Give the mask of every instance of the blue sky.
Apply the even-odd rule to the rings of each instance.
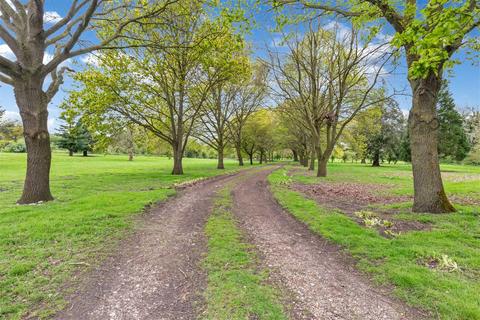
[[[452,71],[452,75],[448,77],[450,81],[450,88],[458,107],[475,107],[480,108],[480,66],[473,66],[471,62],[465,60],[465,53],[461,51],[453,56],[463,62],[463,63],[454,67]],[[252,44],[254,51],[254,56],[265,57],[266,53],[265,47],[272,44],[272,42],[278,40],[279,34],[271,32],[275,24],[272,14],[265,7],[260,12],[255,15],[257,22],[251,31],[247,38]],[[67,78],[63,86],[49,106],[49,126],[52,131],[56,129],[60,123],[58,117],[60,112],[58,106],[66,96],[66,92],[72,88],[72,81]],[[12,88],[7,85],[1,84],[0,91],[0,106],[7,110],[8,117],[15,118],[19,118],[18,111],[15,101]],[[62,16],[67,12],[70,1],[46,0],[46,11],[51,12],[54,18],[58,12],[58,16]],[[402,89],[408,87],[406,80],[406,70],[404,65],[400,65],[395,74],[390,76],[388,80],[391,85],[398,89]],[[407,97],[397,97],[402,109],[407,110],[410,108],[410,99]],[[80,62],[86,57],[81,57],[76,60]],[[0,42],[0,54],[2,54],[2,47]],[[94,38],[90,35],[90,40]]]

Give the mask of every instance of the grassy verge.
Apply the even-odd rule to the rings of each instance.
[[[466,320],[480,319],[480,301],[479,297],[480,287],[480,219],[478,215],[478,207],[464,206],[458,213],[446,215],[414,214],[405,213],[401,215],[404,219],[416,219],[431,223],[433,227],[429,230],[404,233],[392,239],[383,238],[374,230],[362,227],[345,215],[319,206],[315,201],[307,199],[303,195],[288,188],[291,178],[286,175],[287,169],[274,171],[269,177],[272,191],[279,203],[298,219],[306,224],[313,231],[343,246],[356,258],[361,269],[368,272],[381,284],[394,284],[396,294],[410,304],[430,311],[435,318]],[[464,186],[457,184],[456,189],[463,193],[472,188],[469,180]],[[370,172],[370,181],[381,179],[382,171]],[[439,261],[435,268],[431,268],[427,265],[429,261]],[[350,173],[337,168],[341,176],[347,177]]]
[[[204,261],[204,265],[208,273],[208,284],[206,292],[206,318],[218,320],[269,319],[276,320],[287,319],[282,310],[282,306],[278,301],[276,291],[265,283],[267,276],[265,270],[259,270],[256,262],[256,258],[249,245],[245,242],[230,210],[231,202],[230,189],[227,187],[221,191],[216,199],[213,212],[206,225],[205,230],[208,240],[208,254]]]
[[[203,160],[185,159],[185,176],[174,176],[170,175],[172,162],[166,158],[152,157],[138,157],[130,163],[125,156],[113,156],[71,157],[61,154],[54,154],[52,168],[52,190],[56,201],[33,206],[18,206],[14,203],[20,195],[25,171],[25,155],[0,153],[0,319],[19,319],[27,315],[45,318],[64,305],[65,287],[71,287],[76,273],[93,267],[114,245],[116,241],[127,234],[133,224],[133,217],[141,212],[145,205],[167,198],[176,192],[172,187],[176,183],[217,175],[226,171],[216,170],[216,160]],[[234,161],[226,161],[227,172],[237,169]]]

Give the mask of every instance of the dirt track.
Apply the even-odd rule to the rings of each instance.
[[[272,279],[292,292],[295,300],[296,317],[307,319],[335,320],[344,319],[373,320],[420,319],[419,314],[391,297],[385,292],[373,287],[369,280],[356,271],[352,260],[336,246],[310,232],[305,225],[297,221],[280,207],[272,197],[266,179],[269,172],[263,172],[243,181],[234,189],[235,214],[242,223],[251,241],[263,257],[264,264],[271,269]]]
[[[122,242],[117,253],[112,256],[94,272],[81,290],[71,298],[70,305],[55,318],[63,320],[69,319],[82,320],[96,319],[101,320],[146,319],[150,320],[171,319],[195,319],[201,308],[201,292],[205,285],[205,276],[198,264],[206,249],[203,227],[212,205],[212,197],[220,186],[233,178],[227,176],[205,181],[188,188],[172,199],[150,210],[133,236]]]
[[[419,319],[417,313],[378,289],[354,269],[352,261],[335,246],[313,234],[302,224],[296,221],[277,204],[270,194],[266,180],[269,170],[265,170],[251,175],[246,171],[233,176],[215,178],[188,188],[172,199],[150,210],[133,236],[123,241],[116,252],[95,271],[76,294],[71,297],[69,306],[57,315],[57,319],[107,320],[140,319],[197,319],[203,310],[202,293],[205,286],[205,275],[198,264],[206,250],[203,228],[212,207],[212,196],[227,182],[238,178],[234,191],[234,210],[250,241],[254,244],[262,259],[262,264],[271,269],[271,281],[283,289],[292,319],[370,319],[374,320]]]

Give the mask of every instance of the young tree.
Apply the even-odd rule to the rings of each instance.
[[[111,48],[113,41],[121,37],[125,28],[131,23],[138,23],[163,11],[173,0],[160,1],[153,5],[145,5],[145,1],[105,1],[99,0],[71,1],[71,5],[65,16],[57,21],[52,22],[45,18],[45,0],[30,0],[22,2],[18,0],[0,0],[0,37],[15,58],[0,57],[0,81],[13,87],[16,101],[22,120],[27,151],[27,170],[23,193],[17,203],[24,204],[52,200],[49,181],[51,158],[50,140],[47,123],[48,119],[48,105],[61,86],[65,72],[68,68],[64,64],[67,60],[83,54],[104,48]],[[94,21],[108,22],[113,31],[101,41],[90,46],[83,46],[82,35],[95,25]],[[114,12],[118,18],[112,18]],[[53,55],[49,59],[47,53]]]
[[[467,155],[471,147],[468,140],[464,125],[464,120],[461,114],[456,109],[455,103],[448,89],[448,84],[444,81],[438,95],[438,100],[437,105],[438,111],[439,132],[438,149],[439,155],[444,158],[448,157],[461,162]]]
[[[421,4],[415,0],[409,0],[404,3],[391,0],[366,0],[362,1],[352,0],[343,0],[332,6],[328,1],[283,0],[273,0],[274,6],[296,5],[302,8],[316,10],[351,19],[357,23],[366,23],[377,22],[381,25],[385,20],[394,30],[393,44],[404,49],[408,71],[408,79],[412,92],[412,106],[408,120],[414,181],[414,200],[413,211],[437,213],[455,211],[445,193],[440,172],[437,146],[438,142],[438,118],[435,106],[445,70],[453,65],[452,55],[462,47],[469,44],[473,47],[478,44],[478,38],[466,37],[480,25],[480,6],[477,0],[442,1],[430,0]]]

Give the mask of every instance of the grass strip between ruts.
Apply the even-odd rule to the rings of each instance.
[[[230,186],[226,186],[218,194],[215,200],[213,212],[206,225],[205,230],[208,240],[208,253],[204,261],[204,266],[208,274],[208,285],[205,293],[206,301],[206,311],[205,318],[219,320],[227,319],[231,320],[240,319],[273,319],[277,320],[288,319],[285,315],[276,290],[266,283],[268,272],[260,269],[257,263],[257,258],[251,247],[245,240],[231,211],[232,203]]]

